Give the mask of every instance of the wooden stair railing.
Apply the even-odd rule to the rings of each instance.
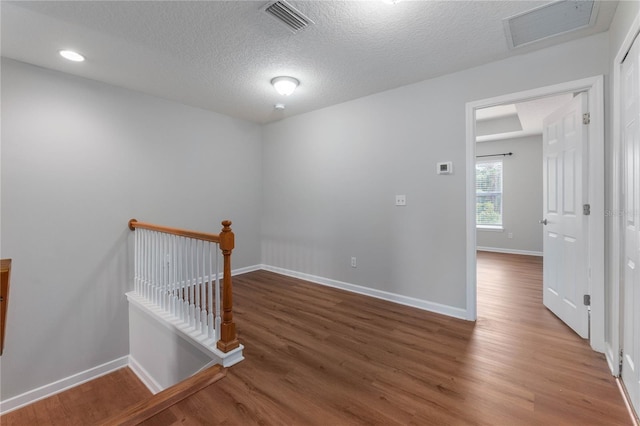
[[[137,425],[145,421],[205,388],[220,380],[226,376],[226,369],[217,364],[186,379],[181,382],[154,395],[146,400],[131,406],[123,412],[108,419],[102,423],[102,426],[130,426]]]
[[[6,323],[6,314],[8,307],[9,291],[11,264],[11,259],[1,259],[0,262],[0,356],[3,352]]]
[[[226,353],[241,346],[237,337],[235,324],[233,320],[233,312],[232,307],[233,301],[232,292],[233,294],[231,272],[231,255],[235,245],[235,238],[231,226],[232,222],[228,220],[222,221],[222,229],[220,234],[212,234],[169,227],[149,223],[139,222],[132,218],[129,222],[129,228],[133,231],[138,228],[189,238],[217,243],[223,255],[222,305],[222,322],[220,328],[220,338],[216,343],[217,348]]]

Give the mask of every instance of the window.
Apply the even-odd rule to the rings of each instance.
[[[476,223],[479,228],[502,228],[502,202],[503,180],[503,164],[501,159],[494,161],[484,161],[476,163]]]

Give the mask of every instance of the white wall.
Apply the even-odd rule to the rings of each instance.
[[[542,216],[543,189],[542,178],[542,135],[536,135],[514,139],[476,143],[476,155],[487,155],[491,154],[513,152],[512,156],[503,157],[503,232],[478,229],[477,234],[477,246],[506,251],[542,253],[542,226],[538,222]],[[498,159],[501,157],[493,157],[490,159]],[[511,234],[513,238],[507,237]]]
[[[233,267],[238,268],[260,263],[259,239],[261,155],[261,126],[84,79],[36,67],[2,58],[2,256],[13,258],[11,294],[1,375],[1,400],[129,354],[126,292],[130,290],[132,237],[127,225],[129,218],[217,233],[222,219],[232,219],[237,236]]]
[[[399,88],[270,124],[264,127],[262,253],[265,264],[404,295],[463,309],[466,305],[465,218],[465,103],[472,101],[607,73],[609,53],[608,34],[604,33],[550,48]],[[441,176],[435,174],[437,161],[454,161],[454,175]],[[394,207],[394,194],[407,194],[407,207]],[[358,268],[350,268],[350,256],[357,256]]]
[[[153,393],[157,393],[193,375],[208,365],[215,362],[191,341],[183,337],[172,328],[162,323],[149,312],[133,303],[129,303],[129,331],[130,365],[137,375]],[[162,348],[163,352],[158,354],[158,348]]]

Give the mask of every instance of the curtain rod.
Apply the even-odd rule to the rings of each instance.
[[[477,155],[476,158],[485,157],[502,156],[510,156],[514,154],[512,152],[508,152],[508,153],[495,154],[485,155]]]

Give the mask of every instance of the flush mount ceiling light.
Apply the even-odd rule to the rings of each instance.
[[[85,60],[84,56],[74,51],[70,50],[60,50],[59,53],[62,57],[68,60],[75,62],[81,62]]]
[[[288,96],[292,94],[296,88],[300,83],[296,78],[285,76],[280,76],[272,79],[271,84],[273,85],[277,92],[284,96]]]

